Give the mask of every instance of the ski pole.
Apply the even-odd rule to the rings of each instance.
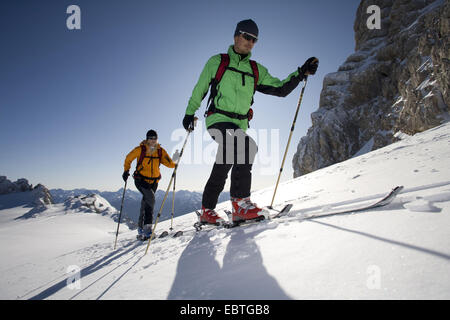
[[[164,197],[160,208],[156,218],[152,233],[147,245],[146,250],[144,255],[146,255],[148,251],[148,249],[155,234],[156,227],[158,223],[161,213],[168,195],[169,190],[176,175],[176,172],[185,148],[187,142],[190,134],[194,129],[195,123],[197,119],[198,118],[194,118],[194,121],[189,128],[188,133],[186,137],[177,162],[174,168],[174,170],[168,186]]]
[[[172,206],[171,223],[170,231],[171,230],[172,232],[173,228],[173,225],[174,211],[175,192],[176,186],[175,188],[176,182],[176,175],[174,176],[173,189]]]
[[[307,76],[305,76],[305,79],[298,102],[298,103],[295,115],[290,132],[288,140],[283,158],[279,173],[274,192],[272,199],[271,205],[268,207],[271,209],[273,208],[273,204],[277,190],[281,175],[281,174],[283,170],[284,164],[287,154],[289,146],[295,126],[295,125],[299,111],[299,110],[303,96],[307,82]]]
[[[116,235],[115,239],[114,250],[116,249],[117,240],[119,231],[119,229],[121,218],[123,206],[125,193],[127,184],[127,179],[125,182],[124,191],[123,189],[123,194],[121,202],[121,206],[119,216],[117,228]]]

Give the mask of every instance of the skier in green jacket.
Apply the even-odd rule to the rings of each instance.
[[[214,55],[207,62],[193,91],[186,110],[183,125],[186,131],[194,120],[194,116],[211,85],[211,94],[209,98],[209,106],[206,115],[206,125],[211,136],[219,145],[217,156],[209,179],[203,193],[200,223],[219,224],[223,221],[214,210],[220,194],[223,190],[228,174],[231,168],[231,180],[230,193],[232,204],[232,221],[267,218],[268,212],[260,208],[250,200],[251,178],[251,169],[257,150],[256,142],[245,133],[252,112],[250,108],[255,90],[267,94],[284,97],[294,90],[297,86],[306,76],[315,74],[318,67],[318,58],[311,57],[300,67],[283,80],[271,76],[266,68],[260,64],[250,60],[251,51],[258,38],[258,28],[255,22],[249,19],[241,21],[237,24],[234,35],[234,44],[229,47],[227,55]],[[224,72],[217,84],[215,80],[221,68]],[[225,65],[223,59],[228,60]]]

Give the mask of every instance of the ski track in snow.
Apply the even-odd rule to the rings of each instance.
[[[450,299],[450,241],[448,234],[450,223],[450,173],[446,163],[450,156],[450,124],[446,124],[377,150],[281,184],[276,199],[278,209],[289,202],[295,204],[287,216],[231,229],[217,228],[195,232],[193,226],[197,216],[193,213],[174,219],[174,232],[184,230],[182,237],[154,238],[145,256],[146,243],[135,242],[135,233],[122,223],[117,248],[113,250],[116,224],[107,216],[77,212],[63,212],[57,205],[29,219],[15,219],[27,214],[28,207],[0,209],[1,255],[7,258],[0,265],[0,297],[6,299],[306,299]],[[390,205],[366,211],[317,219],[305,219],[314,214],[357,207],[383,197],[395,184],[405,187]],[[253,193],[252,198],[261,205],[271,198],[273,186]],[[80,267],[80,288],[70,289],[73,276],[66,271],[71,264]],[[368,270],[380,270],[380,288],[370,289]],[[170,220],[158,224],[156,234],[168,229]],[[218,204],[220,210],[229,209],[229,202]]]

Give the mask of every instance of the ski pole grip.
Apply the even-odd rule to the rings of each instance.
[[[199,117],[194,117],[194,119],[191,123],[189,129],[189,131],[193,131],[196,126],[198,118]]]

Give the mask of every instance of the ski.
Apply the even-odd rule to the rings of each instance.
[[[269,214],[268,219],[266,219],[263,217],[255,219],[238,221],[237,222],[229,222],[225,227],[228,228],[232,228],[236,227],[255,223],[263,221],[271,220],[282,216],[287,214],[291,209],[293,206],[293,204],[287,204],[280,210],[275,209],[272,207],[266,207],[266,210],[272,210],[276,212],[275,214]],[[232,221],[232,216],[231,212],[227,211],[224,211],[226,212],[229,219],[229,221]]]
[[[401,186],[398,186],[394,188],[387,194],[382,198],[368,205],[340,210],[331,211],[323,213],[309,214],[309,216],[306,212],[304,219],[313,219],[326,217],[354,213],[368,210],[385,206],[391,203],[402,190],[405,187]]]
[[[256,219],[236,221],[234,223],[232,220],[232,214],[229,210],[224,210],[228,218],[228,222],[225,222],[219,225],[213,225],[205,223],[196,222],[193,227],[198,231],[202,230],[205,225],[211,227],[206,230],[213,229],[219,227],[227,228],[228,229],[255,223],[280,217],[281,216],[286,214],[290,211],[294,204],[287,204],[280,210],[275,209],[266,207],[266,210],[272,210],[277,212],[274,214],[269,214],[268,219],[261,217]],[[196,211],[197,215],[200,216],[200,212]]]
[[[168,231],[164,231],[156,238],[164,238],[170,235]],[[180,230],[176,232],[171,236],[175,238],[175,237],[179,237],[179,236],[183,235],[183,231],[181,230]]]
[[[145,241],[149,240],[151,236],[150,234],[150,236],[136,235],[136,239],[144,242]],[[159,236],[155,235],[154,238],[154,239],[157,238],[163,238],[169,235],[170,234],[166,231],[162,232]]]
[[[224,228],[228,229],[257,223],[263,221],[269,221],[273,219],[277,219],[287,215],[293,207],[292,203],[287,204],[280,210],[268,207],[265,209],[274,211],[277,213],[269,214],[268,220],[263,217],[250,220],[245,220],[233,222],[232,219],[232,213],[228,210],[224,210],[228,217],[229,222],[225,222],[219,225],[213,225],[205,223],[197,222],[194,225],[195,231],[207,231],[219,228]],[[402,186],[397,186],[391,190],[388,194],[372,203],[367,205],[340,210],[331,211],[322,213],[306,215],[303,219],[312,219],[352,213],[364,211],[385,206],[391,203],[404,187]],[[183,231],[179,231],[172,237],[182,235]],[[200,217],[201,213],[196,210],[197,217]]]
[[[259,218],[248,220],[232,221],[232,212],[228,211],[229,210],[224,210],[228,217],[229,221],[229,222],[224,223],[224,227],[228,229],[243,226],[253,224],[266,220],[264,216],[259,217]]]

